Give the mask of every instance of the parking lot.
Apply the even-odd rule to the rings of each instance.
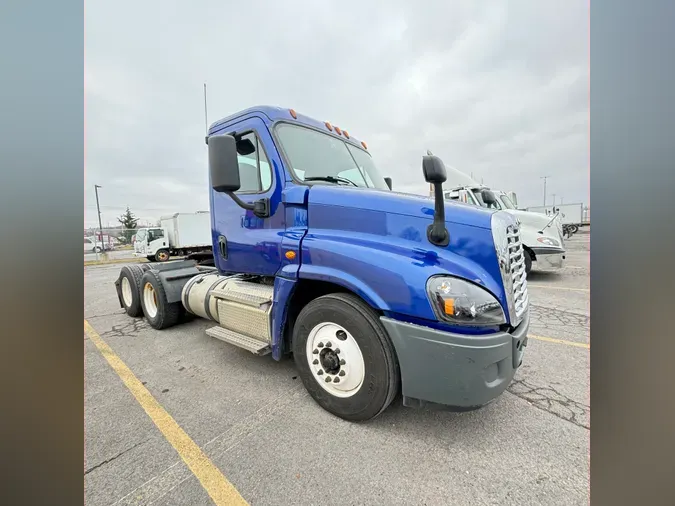
[[[402,407],[399,397],[381,416],[365,424],[348,423],[322,410],[306,393],[290,359],[276,363],[270,356],[260,357],[207,336],[203,331],[214,324],[200,319],[162,331],[153,330],[143,319],[130,319],[119,306],[113,283],[122,264],[85,266],[85,321],[92,327],[85,334],[85,493],[87,505],[212,505],[206,489],[167,438],[167,429],[178,438],[182,430],[217,468],[238,493],[251,505],[313,505],[415,504],[426,505],[539,504],[564,505],[589,504],[590,234],[587,228],[567,241],[566,268],[555,274],[532,273],[528,276],[532,319],[524,363],[505,394],[481,410],[465,413]],[[139,395],[141,383],[152,396],[142,404],[134,395]],[[112,368],[109,360],[122,366]]]

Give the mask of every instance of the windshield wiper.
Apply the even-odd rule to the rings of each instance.
[[[358,187],[358,185],[352,181],[346,178],[338,176],[317,176],[313,177],[305,177],[304,180],[307,181],[319,180],[331,182],[336,184],[340,182],[346,183]]]

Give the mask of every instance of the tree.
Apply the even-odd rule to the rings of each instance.
[[[126,210],[121,216],[117,218],[118,222],[122,225],[124,229],[122,233],[122,236],[125,243],[130,243],[131,239],[134,234],[134,229],[137,227],[138,219],[130,210],[128,206]]]

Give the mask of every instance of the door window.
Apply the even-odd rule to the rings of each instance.
[[[240,181],[241,185],[237,193],[259,193],[267,191],[271,187],[272,175],[270,164],[263,148],[257,136],[254,132],[250,132],[237,139],[237,145]]]
[[[164,234],[162,229],[152,229],[148,231],[148,241],[150,242],[154,240],[159,239],[164,237]]]

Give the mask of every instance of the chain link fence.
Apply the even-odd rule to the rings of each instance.
[[[134,254],[132,241],[137,229],[128,229],[120,227],[105,228],[105,226],[102,231],[97,228],[84,229],[84,261],[97,261],[113,259],[135,259]]]

